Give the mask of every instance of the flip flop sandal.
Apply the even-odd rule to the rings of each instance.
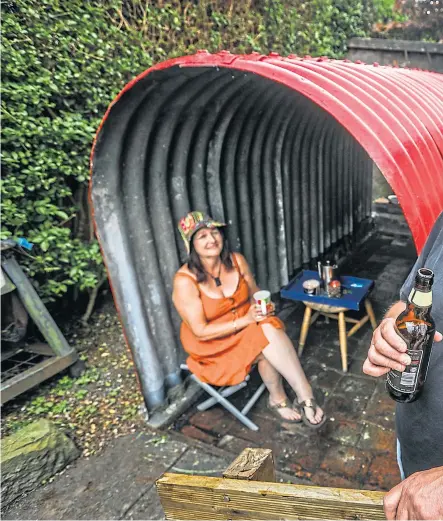
[[[295,410],[302,416],[303,416],[302,412],[296,404],[288,404],[287,399],[277,404],[271,405],[268,400],[267,404],[267,408],[277,417],[283,422],[293,424],[302,422],[302,418],[294,420],[284,418],[278,411],[280,409],[287,408],[291,408]]]
[[[310,428],[313,429],[318,429],[323,426],[326,421],[327,417],[325,413],[323,413],[323,416],[320,422],[316,424],[311,422],[306,415],[305,408],[311,408],[314,410],[314,414],[318,407],[318,405],[314,399],[309,399],[302,402],[297,402],[297,400],[294,401],[294,405],[298,406],[302,416],[302,422]]]

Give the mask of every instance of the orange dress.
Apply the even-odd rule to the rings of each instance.
[[[195,336],[187,324],[182,323],[180,338],[185,351],[190,355],[187,360],[187,364],[192,373],[204,382],[218,386],[231,386],[242,382],[249,373],[253,362],[267,345],[268,341],[262,330],[262,324],[269,323],[278,328],[285,329],[282,321],[273,315],[260,322],[251,324],[237,333],[222,338],[203,341]],[[208,323],[232,323],[234,319],[246,315],[250,307],[248,286],[239,269],[234,254],[233,256],[235,267],[239,273],[239,281],[236,291],[231,297],[215,298],[209,297],[199,289],[205,315]],[[198,285],[195,279],[183,272],[181,274],[190,277]]]

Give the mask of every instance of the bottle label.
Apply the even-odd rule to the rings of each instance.
[[[409,302],[410,302],[420,307],[430,307],[432,304],[432,293],[431,291],[425,292],[420,291],[415,288],[413,288],[410,293],[409,298]]]
[[[416,389],[423,356],[423,350],[408,350],[407,353],[411,358],[411,364],[405,367],[405,371],[402,372],[394,370],[388,371],[387,380],[391,387],[397,391],[401,392],[410,393],[414,392]]]

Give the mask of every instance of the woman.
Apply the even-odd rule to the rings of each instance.
[[[189,255],[188,262],[179,269],[174,279],[173,302],[183,321],[181,329],[181,340],[184,348],[189,355],[187,362],[189,369],[203,381],[217,386],[234,385],[243,381],[254,363],[258,363],[258,370],[270,394],[268,407],[284,421],[296,423],[302,421],[312,428],[318,428],[324,423],[326,418],[322,410],[314,401],[311,387],[304,373],[294,348],[284,329],[283,323],[274,316],[262,316],[258,305],[251,304],[253,294],[259,290],[245,258],[240,253],[231,253],[223,236],[222,229],[225,225],[199,212],[191,212],[180,221],[178,226]],[[285,378],[297,395],[298,403],[289,404],[282,384],[281,375]]]

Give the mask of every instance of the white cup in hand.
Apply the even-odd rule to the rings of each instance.
[[[260,306],[261,312],[262,315],[265,316],[269,314],[272,310],[271,293],[266,290],[262,290],[255,293],[254,293],[253,297],[257,305]]]

